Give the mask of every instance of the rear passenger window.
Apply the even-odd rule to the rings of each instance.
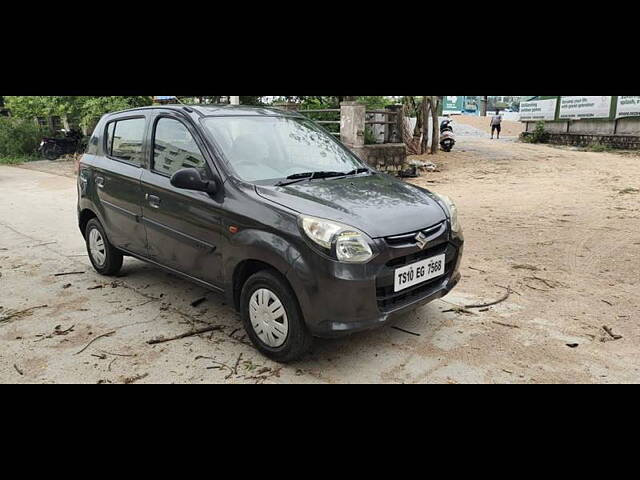
[[[142,147],[144,134],[145,122],[145,118],[137,118],[133,119],[118,120],[107,125],[106,134],[106,151],[109,156],[140,166],[142,162]]]
[[[184,124],[176,120],[168,118],[160,118],[156,125],[154,140],[154,159],[152,169],[159,173],[170,176],[177,171],[183,168],[205,168],[205,160],[200,150],[193,137]]]

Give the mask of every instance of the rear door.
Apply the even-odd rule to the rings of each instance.
[[[104,155],[93,170],[93,178],[100,203],[107,236],[113,245],[128,251],[144,255],[146,254],[146,233],[142,221],[142,207],[143,195],[140,180],[143,170],[142,166],[144,155],[144,141],[146,132],[148,112],[111,119],[105,125],[103,150]]]
[[[205,146],[195,129],[183,116],[167,111],[161,111],[151,120],[150,165],[143,173],[141,181],[144,198],[142,213],[148,239],[148,253],[151,260],[218,287],[222,288],[222,243],[224,239],[222,216],[223,212],[222,206],[207,193],[180,189],[170,185],[170,177],[179,169],[190,167],[199,169],[205,177],[211,178],[210,169],[205,159]]]

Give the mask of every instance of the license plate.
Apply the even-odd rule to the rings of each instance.
[[[440,254],[418,262],[396,269],[394,273],[394,292],[396,292],[436,277],[444,273],[445,267],[445,254]]]

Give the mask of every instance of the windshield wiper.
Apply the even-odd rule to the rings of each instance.
[[[347,176],[352,175],[356,175],[360,173],[368,173],[373,174],[377,173],[368,168],[364,167],[360,168],[358,168],[350,171],[344,174],[345,175]]]
[[[286,177],[285,180],[291,180],[289,181],[280,181],[275,184],[277,186],[284,186],[303,181],[304,180],[310,181],[314,179],[326,178],[344,176],[348,174],[344,172],[330,171],[315,171],[313,172],[305,172],[293,174]]]

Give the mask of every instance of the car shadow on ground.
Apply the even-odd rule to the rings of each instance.
[[[319,367],[328,361],[333,362],[339,360],[347,366],[357,359],[362,359],[362,355],[374,359],[382,355],[398,356],[437,337],[439,329],[451,319],[441,311],[435,302],[422,307],[412,312],[402,314],[395,317],[387,324],[374,329],[356,333],[344,337],[327,339],[316,337],[312,350],[300,360],[291,364],[291,368]],[[158,309],[168,308],[168,312],[181,312],[203,323],[222,325],[226,333],[237,331],[234,337],[247,338],[238,312],[228,303],[223,295],[204,288],[158,267],[127,257],[120,275],[113,277],[113,281],[133,290],[140,295],[158,302]],[[194,307],[193,302],[206,298]]]

